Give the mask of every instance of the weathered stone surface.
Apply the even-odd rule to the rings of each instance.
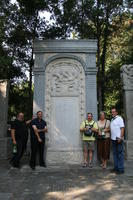
[[[7,120],[8,104],[8,81],[6,80],[0,80],[0,159],[3,158],[7,158],[7,153],[8,145],[7,147],[8,141],[7,137],[6,139],[7,133]]]
[[[123,83],[123,85],[124,107],[125,118],[126,126],[126,130],[127,150],[128,158],[133,158],[133,127],[132,129],[133,121],[133,89],[133,65],[124,65],[121,69],[121,75]]]
[[[96,120],[97,116],[97,107],[96,84],[96,60],[95,56],[96,52],[96,40],[63,40],[59,41],[53,40],[47,41],[35,41],[34,48],[35,56],[35,60],[34,73],[35,77],[34,100],[34,113],[41,109],[44,113],[47,123],[48,127],[48,131],[47,154],[47,158],[48,162],[62,163],[73,163],[82,161],[82,146],[81,137],[79,129],[80,128],[80,124],[85,117],[87,112],[92,112]]]
[[[8,103],[8,81],[6,80],[0,80],[0,137],[2,137],[6,136],[7,130],[7,119]]]

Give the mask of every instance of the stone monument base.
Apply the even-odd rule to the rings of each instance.
[[[79,149],[70,150],[66,149],[54,150],[56,149],[54,149],[49,148],[45,150],[47,151],[46,154],[46,162],[49,164],[57,164],[62,165],[67,163],[68,164],[80,164],[83,160],[83,150],[79,148]]]
[[[11,138],[0,138],[0,159],[6,159],[10,157],[12,149],[12,143]]]
[[[126,141],[126,147],[127,155],[127,159],[133,159],[133,140],[131,141]]]

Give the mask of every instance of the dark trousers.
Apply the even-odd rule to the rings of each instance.
[[[25,141],[19,140],[15,142],[17,142],[17,153],[13,154],[13,156],[11,160],[11,164],[15,167],[18,167],[20,163],[20,160],[22,157],[26,148],[26,144]]]
[[[123,141],[120,143],[116,142],[118,141],[112,140],[112,146],[113,154],[114,164],[114,168],[119,171],[122,172],[124,171],[124,146]]]
[[[31,167],[35,167],[36,163],[36,157],[38,150],[39,152],[39,164],[42,165],[45,163],[44,160],[44,151],[45,143],[45,139],[42,140],[44,141],[40,143],[36,138],[31,138],[31,154],[30,165]]]

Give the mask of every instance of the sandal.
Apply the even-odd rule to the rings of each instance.
[[[83,163],[82,167],[85,168],[88,166],[87,163]]]
[[[107,169],[107,166],[105,165],[104,164],[102,168],[104,169]]]
[[[99,166],[102,167],[105,165],[101,163]]]

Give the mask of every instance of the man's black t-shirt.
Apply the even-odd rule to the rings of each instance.
[[[11,128],[12,129],[16,130],[15,131],[15,139],[17,140],[21,140],[26,141],[28,137],[28,129],[26,124],[25,121],[21,121],[17,119],[13,122],[12,121]]]
[[[43,129],[47,126],[46,121],[42,120],[44,119],[39,120],[38,118],[34,119],[33,119],[31,123],[31,138],[37,137],[36,136],[32,127],[34,124],[37,128],[38,129]],[[43,132],[39,132],[39,134],[41,138],[41,139],[45,139],[45,133]]]

